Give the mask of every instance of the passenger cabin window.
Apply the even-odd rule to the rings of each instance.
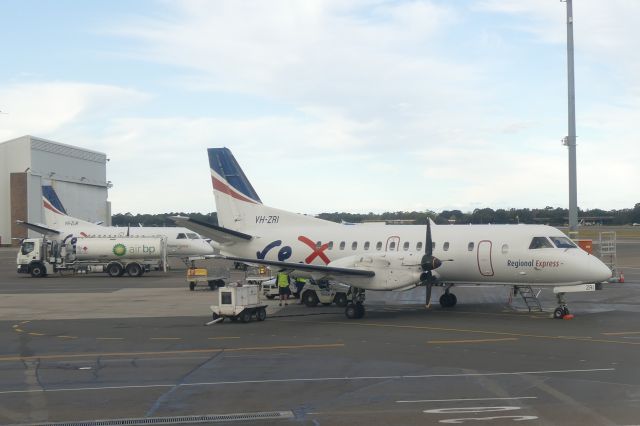
[[[421,251],[423,246],[422,242],[418,242],[416,245],[416,249],[417,251]]]
[[[391,251],[395,251],[396,244],[393,240],[392,242],[390,242],[389,246],[389,250]]]
[[[186,233],[180,233],[177,235],[177,239],[187,239],[186,235],[184,234]]]
[[[448,251],[449,247],[449,242],[445,242],[443,245],[443,249],[444,251]]]
[[[364,249],[365,251],[369,250],[370,246],[370,242],[368,241],[367,240],[364,244]]]
[[[352,245],[352,250],[355,250],[353,251],[357,250],[357,246],[358,244],[357,242],[353,242]]]
[[[382,248],[382,242],[377,242],[376,246],[376,250],[380,251]]]
[[[344,250],[345,249],[345,245],[346,245],[345,241],[341,241],[343,242],[340,242],[340,247],[339,245],[340,250]]]
[[[317,249],[321,248],[322,244],[322,242],[321,241],[317,241],[316,244],[316,248],[319,248]]]
[[[576,248],[576,246],[569,238],[565,237],[551,237],[552,240],[556,247],[561,248]]]
[[[551,248],[553,248],[553,246],[549,240],[545,237],[533,237],[533,238],[530,244],[529,249]]]
[[[468,251],[473,251],[474,247],[474,242],[469,242],[468,247]]]
[[[333,246],[333,241],[330,241],[328,244],[328,250],[332,250]]]
[[[409,250],[409,246],[410,246],[409,242],[405,242],[403,245],[403,249],[404,251],[408,251]]]

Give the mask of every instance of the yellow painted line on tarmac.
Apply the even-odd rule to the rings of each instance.
[[[627,331],[625,332],[611,332],[601,333],[604,335],[614,336],[617,335],[627,335],[640,334],[640,331]]]
[[[44,336],[46,335],[42,333],[32,332],[27,333],[30,335],[37,336]]]
[[[221,336],[222,337],[209,337],[208,340],[214,340],[231,339],[240,339],[240,337],[238,336],[229,337],[225,337]]]
[[[323,324],[330,324],[349,325],[365,327],[392,328],[404,329],[423,330],[439,331],[481,334],[503,336],[524,337],[555,340],[565,340],[591,342],[620,344],[629,345],[640,345],[640,342],[635,342],[601,339],[595,339],[589,336],[581,337],[558,336],[529,334],[523,333],[507,332],[483,330],[466,329],[426,326],[402,325],[395,325],[379,323],[361,323],[353,322],[331,321],[324,321]]]
[[[58,338],[72,339],[76,339],[79,337],[75,336],[59,335],[55,336]]]
[[[260,351],[283,350],[283,349],[292,350],[325,349],[337,349],[346,346],[342,343],[332,343],[328,344],[289,345],[228,348],[215,348],[182,350],[161,351],[139,352],[117,352],[95,353],[81,353],[59,354],[32,356],[25,357],[17,355],[0,357],[0,362],[14,361],[35,360],[78,358],[97,357],[103,357],[150,356],[155,355],[159,356],[168,355],[198,353],[235,352],[252,351]]]
[[[486,343],[490,342],[513,341],[517,341],[519,338],[498,338],[496,339],[482,339],[460,340],[433,340],[426,342],[429,344],[454,344],[475,343]]]
[[[12,326],[15,330],[16,329],[20,327],[18,324],[16,324]]]
[[[182,338],[176,337],[151,337],[150,340],[182,340]]]
[[[124,340],[124,338],[120,337],[98,337],[95,339],[100,340]]]
[[[32,322],[29,320],[24,320],[26,321],[21,321],[20,324],[26,324]]]

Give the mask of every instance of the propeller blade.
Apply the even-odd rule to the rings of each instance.
[[[426,235],[425,254],[432,257],[432,252],[433,248],[431,232],[431,219],[429,218],[428,217]]]
[[[426,295],[425,306],[428,310],[430,308],[431,304],[431,300],[432,284],[431,280],[428,280],[426,284]]]
[[[130,224],[128,224],[127,231],[127,237],[131,236],[130,235]]]

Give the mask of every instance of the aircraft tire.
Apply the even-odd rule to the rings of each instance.
[[[457,297],[452,293],[446,293],[442,294],[439,300],[441,307],[445,308],[449,308],[454,307],[457,303]]]
[[[349,304],[345,309],[345,314],[348,319],[357,319],[357,310],[356,305],[352,304]]]
[[[365,313],[365,308],[363,304],[359,303],[358,303],[355,305],[356,309],[356,319],[360,319],[364,317]]]
[[[565,310],[563,307],[559,307],[555,309],[553,314],[553,318],[557,319],[561,319],[566,315]]]

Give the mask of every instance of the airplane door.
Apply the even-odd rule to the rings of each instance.
[[[483,240],[478,243],[477,256],[478,265],[479,271],[482,276],[494,276],[494,271],[492,265],[491,253],[492,247],[492,242],[487,240]]]
[[[399,249],[400,242],[400,238],[397,236],[393,236],[388,238],[386,245],[386,251],[398,251]]]

